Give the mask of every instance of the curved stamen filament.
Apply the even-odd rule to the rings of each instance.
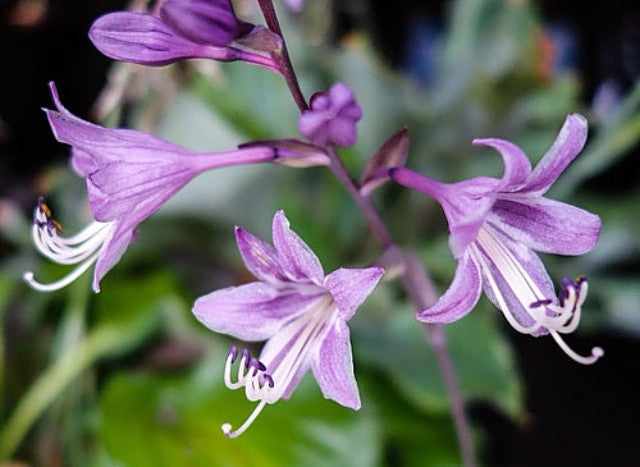
[[[231,381],[231,368],[238,356],[237,348],[233,347],[227,355],[224,374],[225,385],[230,389],[237,389],[244,386],[247,399],[253,402],[260,401],[254,410],[240,428],[233,430],[231,424],[227,423],[222,425],[222,430],[225,435],[231,438],[238,436],[250,426],[267,403],[272,404],[280,399],[309,358],[309,354],[322,337],[330,325],[333,318],[335,309],[332,298],[327,294],[311,305],[307,311],[283,328],[278,339],[285,343],[282,348],[266,350],[261,357],[262,361],[250,357],[249,352],[245,349],[242,353],[238,368],[237,381]]]
[[[61,289],[75,280],[97,261],[103,246],[113,233],[114,227],[114,222],[93,222],[71,237],[62,237],[58,234],[63,230],[59,223],[53,219],[51,211],[44,201],[40,199],[34,213],[34,222],[32,228],[32,236],[35,246],[42,255],[59,264],[79,264],[71,272],[59,280],[48,284],[41,283],[35,280],[33,272],[29,271],[23,275],[24,280],[32,287],[37,290],[47,292]]]

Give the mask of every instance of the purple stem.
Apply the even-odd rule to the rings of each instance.
[[[294,70],[289,56],[288,51],[273,4],[271,0],[257,0],[261,9],[267,25],[270,30],[282,38],[282,51],[276,55],[276,59],[281,67],[281,71],[292,96],[301,113],[305,112],[309,108],[305,98],[301,90]]]
[[[433,286],[421,263],[406,257],[401,249],[395,245],[387,228],[370,199],[361,193],[358,183],[351,177],[343,163],[336,153],[333,147],[326,147],[330,160],[330,169],[352,198],[365,217],[372,232],[381,246],[391,254],[391,262],[404,266],[403,285],[417,312],[430,306],[435,299],[433,294],[425,293],[424,290],[433,290]],[[446,344],[446,337],[442,325],[424,325],[423,326],[427,340],[433,347],[451,403],[455,427],[463,460],[466,467],[476,467],[472,438],[464,407],[464,402],[459,387],[453,363]],[[293,98],[302,114],[309,108],[299,86],[297,78],[289,57],[276,14],[271,0],[258,0],[269,30],[281,36],[283,43],[282,55],[278,57],[281,62],[282,72]]]

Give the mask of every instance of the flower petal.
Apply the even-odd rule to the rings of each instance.
[[[514,144],[505,140],[494,138],[488,138],[486,139],[474,139],[473,144],[477,146],[485,146],[492,147],[500,153],[503,159],[504,165],[504,170],[501,182],[500,190],[505,190],[510,187],[516,187],[524,182],[531,172],[531,165],[529,160],[522,150]]]
[[[476,250],[481,256],[478,260],[482,265],[483,286],[487,296],[503,313],[513,327],[520,332],[525,332],[536,335],[546,333],[546,329],[534,326],[535,322],[530,314],[530,306],[535,302],[542,300],[550,300],[553,304],[558,301],[550,278],[543,264],[539,258],[530,248],[523,244],[512,240],[493,226],[487,224],[485,232],[492,243],[483,242]]]
[[[335,323],[329,330],[311,363],[313,374],[325,398],[330,399],[346,407],[357,410],[362,406],[354,373],[352,354],[348,327],[342,319],[337,319]]]
[[[236,227],[235,231],[238,247],[247,268],[260,280],[274,284],[288,281],[279,262],[278,256],[274,248],[246,230],[240,227]]]
[[[111,238],[106,241],[101,250],[95,266],[92,287],[95,293],[100,292],[100,281],[104,276],[121,258],[129,244],[134,240],[136,235],[135,228],[127,228],[119,225],[116,229]]]
[[[315,254],[303,240],[289,228],[289,222],[285,216],[284,212],[281,210],[274,215],[273,222],[273,243],[276,249],[280,263],[284,271],[292,280],[300,282],[312,282],[321,286],[324,277],[324,273],[320,262]]]
[[[240,34],[241,28],[233,10],[230,0],[192,0],[187,2],[183,0],[165,0],[160,9],[160,17],[182,35],[198,43],[209,44],[222,47],[227,45]]]
[[[151,14],[124,12],[116,12],[107,14],[97,19],[93,24],[89,32],[89,36],[94,45],[105,55],[113,59],[147,65],[156,66],[163,66],[182,58],[202,57],[220,60],[235,60],[239,54],[228,48],[200,44],[180,35],[171,27]]]
[[[577,114],[572,114],[567,117],[556,139],[551,147],[538,163],[528,178],[524,187],[520,188],[518,192],[541,194],[547,191],[564,170],[583,148],[587,138],[588,124],[587,120],[581,115]]]
[[[260,282],[254,282],[245,285],[218,290],[197,299],[193,308],[193,312],[197,319],[213,331],[227,334],[246,341],[258,341],[265,340],[273,336],[289,321],[302,314],[319,299],[322,293],[305,295],[298,294],[295,290],[281,291],[268,284]]]
[[[417,314],[417,319],[423,322],[432,323],[449,323],[457,320],[461,318],[471,311],[479,299],[481,288],[480,272],[476,264],[468,252],[459,258],[453,281],[443,296],[441,296],[435,304],[429,308]]]
[[[333,272],[326,277],[324,281],[325,288],[332,294],[334,302],[336,303],[340,316],[344,321],[348,321],[353,315],[361,304],[373,290],[384,273],[382,268],[374,267],[363,269],[349,269],[341,268]]]
[[[599,237],[601,226],[601,222],[598,216],[577,207],[564,203],[540,197],[520,197],[507,199],[498,199],[494,205],[489,221],[494,224],[515,241],[522,243],[535,250],[547,253],[567,255],[579,255],[590,251],[595,245]]]

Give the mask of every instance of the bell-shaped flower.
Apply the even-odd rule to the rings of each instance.
[[[76,172],[86,179],[89,201],[94,222],[72,237],[62,237],[60,224],[53,219],[51,212],[43,200],[39,201],[34,214],[33,239],[40,252],[52,260],[61,264],[77,264],[76,268],[62,279],[50,284],[36,282],[31,272],[25,273],[25,280],[36,289],[43,291],[57,290],[69,284],[95,263],[93,289],[98,293],[100,280],[114,265],[134,238],[137,225],[153,213],[166,201],[198,174],[216,168],[264,162],[273,162],[296,166],[327,165],[329,160],[320,148],[295,140],[272,141],[262,144],[249,144],[233,151],[204,153],[191,151],[145,133],[126,129],[111,129],[87,122],[73,115],[61,104],[55,86],[50,84],[57,111],[45,109],[50,125],[57,140],[72,146],[71,164]]]
[[[352,146],[357,140],[356,122],[362,117],[362,110],[356,102],[353,93],[349,87],[343,83],[337,82],[329,90],[315,93],[310,100],[310,109],[304,112],[299,119],[299,131],[316,145],[323,146],[330,144],[346,147]]]
[[[259,402],[245,423],[235,430],[227,423],[221,427],[228,437],[238,436],[248,428],[266,404],[272,404],[283,397],[287,399],[310,367],[325,397],[353,409],[360,409],[360,398],[354,374],[351,348],[347,323],[381,278],[383,270],[377,267],[361,269],[338,269],[326,276],[317,257],[301,238],[291,230],[283,211],[278,211],[273,218],[273,247],[241,228],[236,228],[237,243],[246,266],[259,280],[245,285],[219,290],[199,298],[193,308],[194,315],[210,329],[246,341],[267,341],[258,359],[250,357],[247,351],[243,352],[237,371],[237,378],[232,378],[232,368],[238,355],[234,346],[228,354],[224,377],[226,386],[232,389],[244,387],[248,400]]]
[[[280,67],[272,54],[279,52],[282,46],[281,38],[264,27],[247,23],[237,19],[230,0],[165,0],[159,8],[159,16],[147,13],[127,12],[116,12],[103,15],[94,22],[89,32],[89,36],[94,45],[106,56],[118,60],[153,66],[162,66],[184,58],[206,58],[221,61],[231,61],[240,60],[278,72]]]
[[[431,307],[418,314],[418,319],[425,322],[449,323],[466,315],[477,303],[482,287],[490,299],[502,312],[507,320],[517,331],[538,336],[549,333],[569,356],[580,363],[591,364],[604,354],[597,346],[588,357],[581,356],[568,347],[560,335],[575,330],[579,321],[588,286],[586,278],[580,276],[576,281],[565,279],[560,299],[556,296],[552,283],[542,263],[534,251],[566,255],[581,255],[592,249],[598,240],[601,224],[598,216],[571,205],[548,199],[542,196],[584,146],[587,134],[587,122],[581,115],[569,115],[555,142],[533,170],[528,159],[521,149],[507,141],[499,139],[477,139],[475,145],[492,147],[500,153],[505,164],[502,179],[480,177],[452,184],[437,182],[404,168],[393,168],[387,173],[396,182],[429,195],[442,205],[450,227],[450,247],[458,263],[453,281],[446,293]]]

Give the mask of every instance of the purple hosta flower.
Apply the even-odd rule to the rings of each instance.
[[[334,144],[345,147],[353,146],[357,139],[356,123],[362,117],[362,110],[356,102],[352,90],[346,85],[339,82],[333,85],[330,90],[316,93],[312,97],[310,103],[310,109],[304,112],[299,119],[299,131],[316,145],[323,146]]]
[[[45,110],[56,139],[72,146],[72,165],[76,172],[86,179],[89,201],[94,221],[79,233],[70,237],[62,237],[60,225],[54,219],[44,201],[39,202],[34,215],[33,236],[36,247],[46,256],[57,263],[78,265],[69,275],[51,284],[42,284],[36,281],[30,271],[25,274],[25,280],[36,289],[43,291],[57,290],[69,284],[95,263],[93,289],[98,292],[100,279],[116,263],[135,236],[137,225],[153,213],[167,200],[198,174],[215,168],[263,162],[276,162],[292,166],[326,165],[328,161],[319,148],[294,140],[283,140],[281,147],[276,139],[264,144],[248,144],[235,151],[208,153],[194,152],[144,133],[125,129],[109,129],[85,121],[73,115],[61,104],[53,82],[51,88],[57,111]]]
[[[445,294],[431,307],[418,314],[420,321],[447,323],[461,318],[473,308],[479,299],[481,287],[517,331],[534,335],[550,334],[569,356],[580,363],[591,364],[604,354],[597,346],[588,357],[579,356],[565,343],[560,334],[572,332],[577,327],[588,286],[586,278],[580,277],[575,281],[564,279],[561,297],[557,298],[551,281],[541,261],[533,251],[567,255],[578,255],[590,251],[598,239],[601,225],[599,217],[576,207],[546,198],[542,196],[583,147],[587,137],[587,122],[581,115],[569,115],[555,142],[533,170],[525,154],[515,144],[499,139],[481,139],[473,141],[475,145],[492,147],[502,154],[504,162],[504,173],[501,179],[480,177],[452,184],[437,182],[403,168],[391,169],[390,176],[396,182],[430,195],[442,205],[450,227],[450,246],[458,262],[453,282]]]
[[[278,211],[273,218],[273,247],[241,228],[236,228],[237,243],[246,266],[260,281],[220,290],[197,299],[193,311],[196,317],[213,331],[224,333],[245,341],[267,340],[259,359],[251,358],[245,350],[239,363],[237,381],[232,381],[231,369],[237,357],[237,349],[233,347],[227,358],[225,372],[225,383],[230,389],[245,388],[247,399],[260,402],[245,423],[234,432],[228,423],[221,427],[227,436],[234,437],[244,432],[267,403],[271,404],[282,398],[288,398],[306,372],[311,368],[324,396],[352,409],[360,408],[360,398],[354,374],[347,322],[376,285],[384,272],[381,268],[339,269],[326,276],[317,257],[298,235],[291,231],[283,211]]]
[[[280,68],[271,53],[279,51],[282,46],[281,38],[264,27],[250,24],[240,20],[235,15],[230,0],[165,0],[159,10],[159,17],[147,13],[117,12],[107,14],[97,19],[93,24],[89,32],[89,36],[94,45],[104,54],[113,59],[147,65],[162,66],[184,58],[207,58],[222,61],[231,61],[240,60],[278,72]]]

